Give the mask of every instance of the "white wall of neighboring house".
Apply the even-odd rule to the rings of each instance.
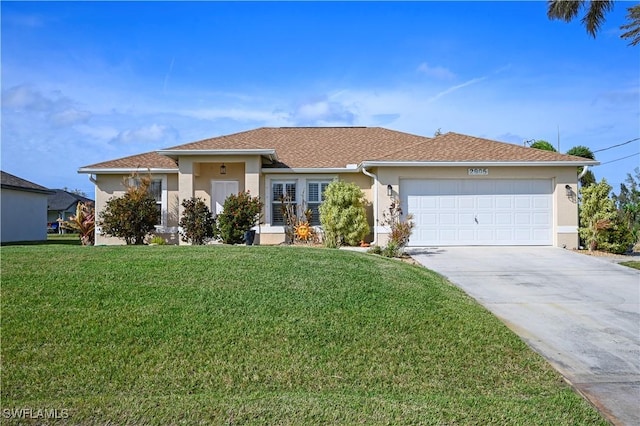
[[[47,239],[47,210],[48,194],[46,194],[2,188],[0,198],[1,221],[0,238],[1,243],[19,241],[41,241]]]

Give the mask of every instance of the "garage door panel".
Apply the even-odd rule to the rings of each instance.
[[[514,221],[513,218],[513,214],[509,212],[505,213],[499,212],[495,214],[495,221],[496,225],[508,226],[513,225]]]
[[[481,196],[477,197],[477,208],[480,209],[493,209],[494,207],[494,198],[490,196]]]
[[[474,222],[481,227],[484,227],[488,225],[494,225],[494,214],[492,213],[478,213],[474,218]]]
[[[534,213],[532,214],[533,218],[532,223],[535,225],[544,225],[549,226],[551,225],[550,220],[549,214],[542,212],[539,213]]]
[[[440,225],[444,225],[444,226],[448,225],[452,225],[456,224],[456,214],[452,212],[453,213],[442,213],[438,215],[439,223]]]
[[[438,225],[437,214],[430,214],[424,213],[426,214],[420,214],[415,216],[414,219],[417,219],[419,223],[423,223],[427,225]]]
[[[551,180],[517,180],[475,179],[455,180],[401,180],[400,191],[409,213],[413,214],[416,225],[410,241],[411,245],[550,245],[552,241],[552,189]]]
[[[518,209],[530,209],[532,206],[532,201],[530,197],[516,196],[514,200],[515,202],[515,208]]]
[[[462,213],[458,215],[458,220],[460,225],[471,225],[474,223],[475,215],[472,213]]]
[[[535,209],[548,209],[550,206],[550,201],[548,197],[541,196],[537,196],[533,198],[532,197],[533,207]]]
[[[458,208],[461,210],[469,209],[467,210],[473,210],[475,206],[474,199],[470,197],[460,197],[458,200]]]

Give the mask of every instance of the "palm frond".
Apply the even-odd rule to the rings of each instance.
[[[621,35],[621,38],[626,39],[631,39],[629,45],[632,46],[638,45],[640,42],[640,5],[635,5],[635,6],[628,8],[627,20],[631,22],[620,27],[624,30],[629,30]]]

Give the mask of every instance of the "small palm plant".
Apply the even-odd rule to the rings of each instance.
[[[75,215],[70,217],[70,220],[62,223],[63,228],[79,233],[82,244],[86,246],[94,245],[95,241],[95,210],[92,203],[86,203],[78,202]]]

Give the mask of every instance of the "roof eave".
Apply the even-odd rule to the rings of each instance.
[[[601,163],[593,160],[586,160],[584,161],[365,161],[360,165],[363,167],[413,167],[417,166],[422,167],[428,166],[429,167],[529,167],[534,166],[538,167],[543,166],[573,166],[577,167],[584,166],[595,166]]]
[[[277,161],[278,159],[275,149],[216,149],[210,150],[176,149],[168,149],[156,151],[158,154],[167,156],[175,160],[180,156],[199,156],[212,155],[216,156],[225,155],[258,155],[267,157],[272,161]]]
[[[31,188],[13,185],[7,184],[0,184],[0,188],[6,189],[27,192],[31,192],[41,194],[51,195],[55,194],[55,191],[47,189],[43,189]]]
[[[85,167],[78,169],[77,173],[82,174],[122,174],[140,172],[147,172],[159,174],[173,173],[177,173],[179,172],[178,168],[148,168],[144,167],[132,168],[104,168]]]
[[[353,167],[343,167],[311,168],[262,168],[262,172],[265,174],[302,174],[337,173],[358,173],[361,171],[361,167],[357,165],[353,165]]]

